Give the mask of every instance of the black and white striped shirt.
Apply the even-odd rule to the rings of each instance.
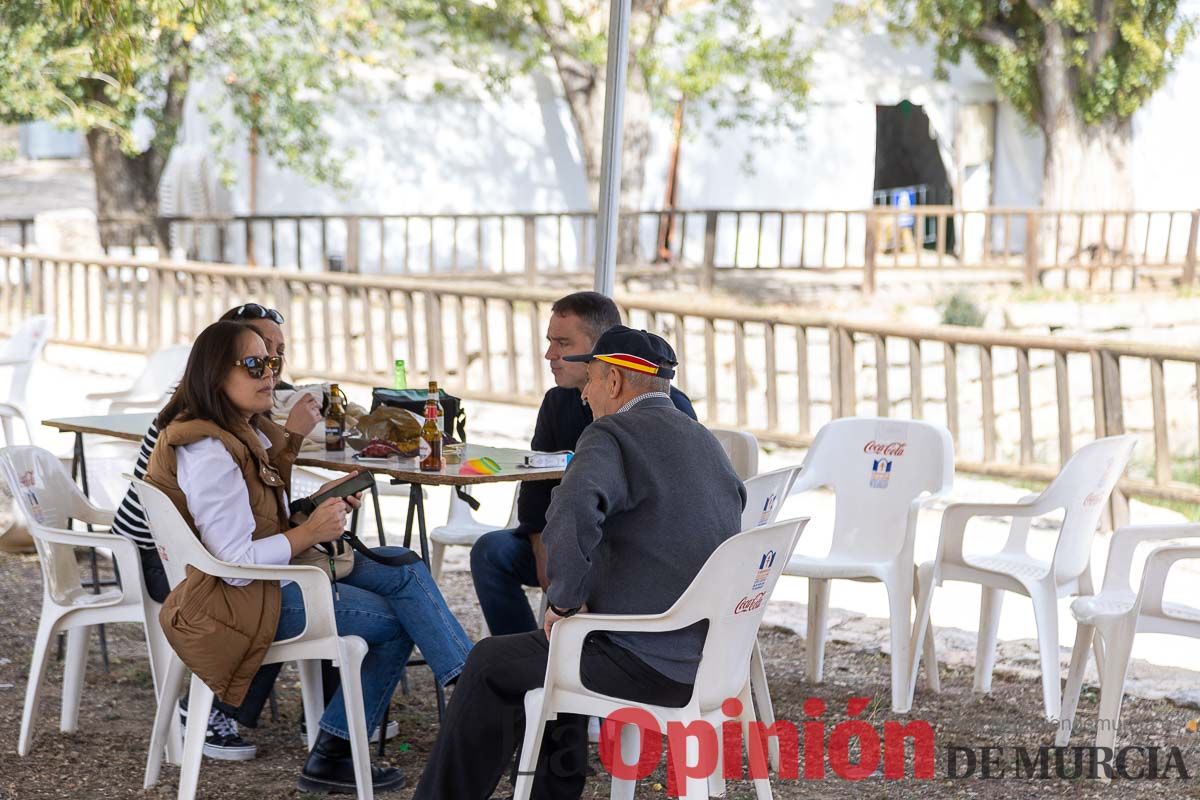
[[[118,508],[110,531],[130,539],[141,549],[154,549],[155,543],[147,523],[144,510],[134,485],[131,484]],[[148,462],[157,440],[159,433],[155,423],[152,423],[143,439],[138,454],[133,474],[139,480],[144,479],[148,466]]]

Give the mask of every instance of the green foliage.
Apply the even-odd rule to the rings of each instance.
[[[133,136],[135,119],[147,119],[154,128],[149,147],[165,156],[174,144],[189,79],[196,75],[219,76],[222,100],[244,127],[257,131],[263,148],[272,158],[315,180],[338,183],[339,163],[329,157],[329,142],[320,123],[338,92],[353,84],[358,71],[403,55],[403,23],[373,0],[131,0],[8,0],[0,5],[0,121],[44,119],[69,128],[106,131],[117,137],[126,153],[134,157],[143,147]],[[219,145],[231,143],[236,131],[218,128]]]
[[[938,306],[941,313],[941,324],[969,327],[983,327],[985,316],[983,312],[970,296],[962,292],[956,292]]]
[[[811,60],[811,50],[796,40],[799,21],[794,16],[769,29],[759,17],[755,0],[676,0],[633,0],[629,47],[636,72],[630,72],[630,89],[645,89],[658,109],[668,114],[679,100],[707,107],[718,128],[743,123],[764,127],[795,124],[809,90],[806,77]],[[452,57],[457,66],[481,79],[493,92],[505,89],[512,77],[553,62],[567,88],[577,84],[589,86],[603,80],[607,50],[608,3],[597,0],[495,0],[486,4],[472,0],[399,0],[427,48]]]
[[[994,80],[999,90],[1029,121],[1045,125],[1042,97],[1054,71],[1062,72],[1083,121],[1089,125],[1130,117],[1164,82],[1194,31],[1194,21],[1178,12],[1179,0],[869,0],[841,9],[834,17],[837,22],[861,21],[874,14],[884,16],[894,34],[908,34],[935,43],[939,72],[943,74],[945,64],[958,64],[965,52]],[[1061,41],[1062,61],[1054,61],[1055,46]]]

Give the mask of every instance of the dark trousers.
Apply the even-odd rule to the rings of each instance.
[[[247,727],[254,728],[264,706],[268,700],[283,663],[263,664],[252,679],[242,704],[236,707],[224,703],[214,698],[213,707]],[[157,549],[147,549],[139,547],[142,570],[146,587],[151,598],[160,603],[164,602],[170,591],[169,583]],[[330,691],[326,684],[326,692]]]
[[[528,633],[486,638],[475,645],[454,691],[440,732],[414,795],[414,800],[488,800],[521,744],[524,728],[524,694],[544,684],[549,642],[541,630]],[[582,651],[581,680],[591,690],[636,702],[673,707],[685,706],[692,694],[692,687],[665,677],[602,634],[590,635]],[[532,794],[537,800],[578,800],[585,786],[588,747],[586,716],[564,714],[546,726]]]
[[[482,612],[492,635],[499,636],[536,631],[538,627],[524,590],[525,586],[538,587],[537,567],[532,545],[527,537],[516,534],[514,528],[489,532],[481,537],[472,547],[470,555],[471,575]]]

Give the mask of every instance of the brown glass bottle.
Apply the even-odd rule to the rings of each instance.
[[[331,385],[329,404],[329,408],[325,418],[325,443],[326,451],[333,452],[341,452],[345,446],[345,429],[347,398],[336,383]]]
[[[442,443],[443,439],[439,419],[439,407],[436,383],[430,381],[430,393],[427,399],[425,409],[425,420],[421,430],[421,436],[428,446],[429,452],[420,462],[419,466],[422,471],[438,472],[443,468]]]

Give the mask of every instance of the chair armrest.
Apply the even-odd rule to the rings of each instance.
[[[1200,524],[1160,524],[1150,525],[1124,526],[1115,531],[1111,538],[1106,562],[1102,591],[1132,591],[1130,580],[1134,552],[1138,544],[1145,542],[1200,537]]]
[[[85,395],[85,400],[101,400],[122,399],[130,396],[130,391],[126,390],[90,393]]]
[[[668,611],[660,614],[646,615],[603,614],[582,613],[557,622],[552,628],[548,659],[548,665],[568,664],[576,684],[580,684],[579,667],[584,642],[590,633],[601,631],[644,633],[674,631],[692,624],[699,620],[672,613]],[[553,680],[549,670],[547,677],[548,684]]]
[[[48,543],[61,544],[76,547],[101,547],[113,549],[124,543],[132,545],[129,540],[119,535],[105,531],[77,531],[58,528],[50,528],[39,525],[30,525],[31,535]]]
[[[1006,543],[1010,542],[1012,534],[1017,531],[1016,519],[1029,519],[1043,515],[1054,509],[1054,504],[1050,501],[1042,500],[1042,495],[1027,495],[1016,503],[952,503],[945,508],[942,520],[936,562],[949,561],[953,563],[963,563],[963,542],[966,526],[970,519],[981,516],[991,516],[1010,517],[1014,519],[1014,527],[1010,531],[1010,538]],[[1021,526],[1027,532],[1028,525]]]
[[[212,558],[203,564],[196,564],[195,567],[205,573],[221,579],[278,581],[289,580],[296,582],[301,591],[306,617],[306,628],[302,635],[306,637],[337,636],[330,582],[323,571],[316,566],[300,565],[262,566],[225,562]]]
[[[1163,594],[1168,574],[1176,563],[1183,560],[1200,559],[1200,544],[1189,543],[1185,545],[1165,545],[1154,550],[1147,559],[1146,567],[1143,573],[1141,589],[1139,595],[1141,610],[1163,615]]]

